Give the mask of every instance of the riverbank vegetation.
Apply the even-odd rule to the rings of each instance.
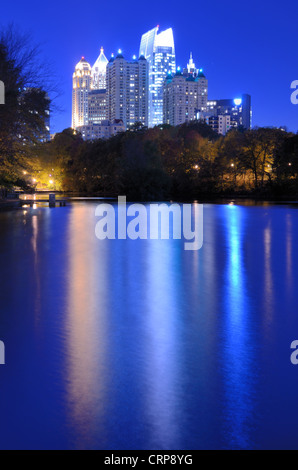
[[[35,188],[75,192],[92,195],[126,195],[130,200],[192,199],[215,196],[246,196],[270,199],[298,199],[298,135],[279,129],[263,128],[231,130],[226,136],[218,136],[204,123],[194,121],[177,127],[163,126],[147,129],[136,126],[131,130],[106,140],[85,142],[80,135],[69,129],[57,134],[52,141],[35,146],[34,157],[30,159],[30,176],[35,183]]]

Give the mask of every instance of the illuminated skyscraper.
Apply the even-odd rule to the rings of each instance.
[[[115,120],[122,120],[126,129],[128,129],[136,123],[141,123],[145,126],[148,126],[148,63],[143,55],[138,60],[135,55],[132,61],[127,61],[119,50],[118,54],[115,58],[112,56],[107,67],[107,96],[108,118],[112,123]]]
[[[145,56],[149,64],[149,88],[148,105],[149,119],[148,117],[149,127],[152,127],[163,123],[163,86],[166,78],[169,72],[175,74],[176,68],[174,41],[172,27],[158,34],[159,26],[144,34],[141,39],[139,54],[141,56]]]
[[[197,118],[197,112],[207,112],[208,86],[208,81],[203,73],[202,69],[198,70],[196,69],[191,57],[189,64],[182,75],[179,67],[175,75],[168,74],[168,76],[164,84],[164,92],[163,97],[164,101],[163,114],[163,122],[170,125],[175,126],[191,121]]]
[[[74,74],[73,75],[73,81],[72,104],[72,128],[75,129],[80,126],[88,124],[88,95],[90,91],[91,87],[91,67],[89,63],[83,57],[77,65],[76,65]]]
[[[104,51],[103,47],[101,47],[100,54],[94,65],[93,65],[91,74],[92,76],[92,88],[96,90],[101,89],[106,89],[106,67],[108,63],[108,61],[105,55],[104,56]]]

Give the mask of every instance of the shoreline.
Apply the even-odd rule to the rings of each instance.
[[[0,200],[0,211],[10,210],[20,208],[22,203],[23,202],[18,199],[15,199],[11,200],[7,199],[9,200]]]
[[[201,198],[194,198],[190,199],[181,197],[179,200],[175,199],[155,200],[127,200],[128,204],[139,203],[148,204],[153,203],[160,204],[164,203],[169,204],[177,203],[184,204],[189,204],[196,203],[205,204],[236,205],[249,206],[280,205],[287,205],[298,206],[298,200],[274,199],[276,200],[265,199],[249,196],[207,196],[207,195]],[[118,196],[81,195],[83,194],[77,195],[66,193],[56,192],[56,194],[64,195],[70,202],[97,201],[107,201],[111,203],[118,201]],[[9,199],[7,200],[0,200],[0,212],[18,209],[22,207],[24,200],[22,199]]]

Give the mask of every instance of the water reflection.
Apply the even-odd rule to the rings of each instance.
[[[63,209],[38,208],[0,214],[0,285],[0,337],[7,345],[8,368],[0,368],[0,447],[39,448],[160,449],[257,448],[297,446],[297,371],[289,362],[289,345],[298,331],[297,303],[298,251],[294,241],[298,228],[297,212],[288,207],[251,207],[206,205],[204,209],[204,247],[198,252],[186,252],[180,240],[130,240],[98,241],[95,236],[95,205],[78,202]]]
[[[38,233],[39,229],[38,226],[39,220],[37,214],[33,214],[31,217],[32,227],[32,234],[31,241],[33,253],[33,277],[34,275],[36,289],[34,298],[35,310],[35,325],[37,326],[39,322],[41,311],[41,281],[40,276],[41,268],[39,264],[39,254]]]
[[[225,315],[224,336],[222,358],[224,371],[225,409],[225,433],[227,447],[240,448],[252,448],[251,435],[251,425],[254,402],[253,392],[256,379],[256,371],[254,365],[254,352],[252,347],[251,328],[251,309],[247,291],[246,267],[244,257],[244,242],[246,227],[245,209],[236,205],[223,207],[224,219],[224,235],[226,239],[226,257],[227,255],[225,282],[223,293],[223,298]]]
[[[179,340],[179,323],[180,319],[179,302],[175,286],[180,284],[180,245],[176,242],[168,243],[156,241],[151,241],[146,251],[148,270],[146,278],[146,283],[148,287],[146,294],[146,302],[147,306],[144,319],[148,333],[145,345],[147,361],[146,368],[146,393],[144,398],[151,427],[151,442],[155,448],[170,449],[175,442],[179,441],[179,407],[181,406],[179,394],[179,383],[181,379]]]
[[[290,213],[289,212],[286,216],[286,271],[287,285],[289,293],[292,291],[293,285],[293,267],[292,263],[293,259],[293,225],[292,218]]]
[[[67,400],[70,426],[75,439],[75,448],[91,448],[99,444],[97,435],[104,436],[103,422],[101,420],[105,404],[108,361],[106,355],[107,344],[106,323],[106,286],[105,259],[108,254],[103,243],[94,245],[94,232],[90,229],[94,223],[89,212],[85,210],[84,206],[79,206],[72,212],[69,227],[69,258],[67,300],[67,313],[65,322],[67,357],[66,367],[67,381]]]
[[[272,261],[272,230],[271,221],[269,220],[264,230],[264,307],[265,315],[264,319],[266,323],[266,327],[270,325],[273,319],[273,285],[271,259]]]

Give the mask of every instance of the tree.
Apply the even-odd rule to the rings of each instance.
[[[10,27],[0,33],[0,79],[5,85],[5,105],[0,105],[0,186],[8,187],[15,185],[25,186],[23,175],[28,165],[28,160],[35,158],[34,146],[42,140],[47,132],[46,125],[49,116],[50,100],[43,84],[42,75],[42,67],[38,62],[38,49],[31,45],[30,37],[17,32],[14,27]]]
[[[264,182],[271,179],[272,168],[274,163],[275,157],[284,135],[283,130],[268,128],[256,128],[245,132],[244,144],[243,147],[243,161],[247,169],[252,171],[254,179],[255,189],[261,188],[264,186]]]

